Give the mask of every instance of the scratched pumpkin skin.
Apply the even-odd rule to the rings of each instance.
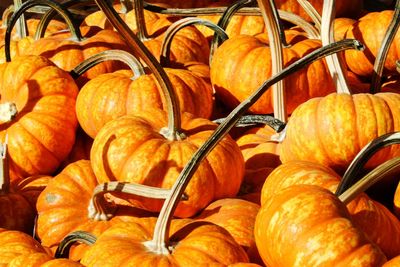
[[[293,113],[287,125],[286,136],[281,146],[281,159],[283,163],[293,160],[304,160],[319,163],[334,169],[337,173],[342,173],[361,149],[372,140],[384,134],[400,130],[400,95],[395,93],[363,94],[350,95],[334,93],[322,98],[314,98],[300,105]],[[379,152],[368,162],[368,167],[372,168],[400,153],[398,147],[390,147]]]

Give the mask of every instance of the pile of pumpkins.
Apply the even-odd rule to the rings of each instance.
[[[397,46],[400,42],[400,33],[396,35],[400,9],[400,1],[389,3],[383,11],[369,12],[360,0],[298,0],[206,0],[144,1],[140,0],[110,1],[106,0],[84,1],[26,0],[21,4],[16,0],[3,16],[0,37],[0,266],[375,266],[400,266],[400,188],[398,179],[400,163],[400,93]],[[48,6],[46,13],[31,19],[27,12],[34,6]],[[98,10],[84,16],[70,10]]]

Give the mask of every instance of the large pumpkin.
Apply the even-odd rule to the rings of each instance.
[[[320,187],[311,185],[295,185],[283,189],[263,203],[257,216],[255,228],[256,243],[264,263],[268,266],[372,266],[380,266],[386,261],[386,257],[377,246],[366,238],[363,232],[353,224],[346,207],[334,194]]]
[[[154,109],[145,111],[134,116],[128,115],[117,118],[104,125],[95,138],[91,152],[91,160],[94,173],[100,183],[111,181],[121,181],[165,188],[170,188],[178,177],[180,172],[194,153],[214,131],[217,125],[205,119],[195,118],[186,112],[182,116],[182,130],[184,137],[179,140],[172,141],[167,139],[161,134],[162,130],[167,124],[167,116],[163,111]],[[243,157],[235,141],[227,135],[215,148],[200,165],[185,191],[188,199],[180,202],[175,215],[182,217],[192,216],[211,202],[216,199],[236,196],[243,178],[244,166]],[[160,209],[160,201],[141,199],[142,203],[146,208],[155,211]]]
[[[394,93],[382,93],[374,95],[366,94],[358,94],[352,95],[334,93],[322,98],[314,98],[299,106],[293,113],[287,125],[286,136],[281,146],[281,159],[283,163],[292,160],[305,160],[319,163],[332,168],[339,173],[344,171],[356,155],[367,143],[384,134],[400,130],[399,118],[400,96]],[[375,156],[369,164],[370,168],[398,154],[398,149],[392,148],[383,150]]]
[[[11,179],[14,180],[37,174],[51,174],[68,155],[74,142],[77,123],[75,112],[75,103],[78,90],[77,86],[69,74],[57,67],[46,58],[38,56],[25,56],[16,58],[12,62],[0,64],[0,83],[1,107],[14,106],[12,113],[8,112],[4,113],[9,118],[3,117],[1,125],[0,138],[3,142],[8,138],[8,151],[10,158],[10,169]]]
[[[265,33],[256,37],[243,35],[231,38],[224,42],[215,52],[211,65],[211,80],[217,94],[228,107],[233,108],[243,101],[271,76],[271,53]],[[333,83],[324,61],[319,60],[285,79],[285,91],[287,112],[291,113],[298,105],[312,97],[322,96],[335,91]],[[321,46],[320,42],[316,40],[306,39],[300,33],[290,41],[291,47],[283,49],[284,66],[288,65]],[[250,107],[249,111],[255,113],[268,114],[273,112],[273,103],[271,89],[260,97],[257,102]]]

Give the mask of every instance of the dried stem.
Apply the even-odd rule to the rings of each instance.
[[[232,128],[248,109],[253,104],[275,83],[311,63],[329,54],[352,48],[359,50],[363,48],[362,44],[355,40],[344,40],[314,51],[285,68],[283,71],[273,76],[265,82],[249,97],[235,108],[223,122],[206,141],[194,154],[188,163],[186,164],[172,188],[170,197],[164,202],[157,221],[154,232],[153,239],[144,244],[155,253],[165,254],[169,253],[168,248],[169,238],[168,234],[170,226],[171,219],[181,197],[187,185],[200,163],[217,144],[229,131]]]
[[[24,14],[21,14],[17,22],[16,28],[18,37],[21,39],[27,37],[28,35],[28,30],[27,25]],[[13,0],[14,4],[14,9],[17,10],[21,8],[22,4],[22,0]]]
[[[342,194],[348,187],[352,185],[359,176],[365,165],[372,156],[385,147],[396,144],[400,144],[400,132],[394,132],[396,133],[391,133],[383,135],[379,137],[372,141],[363,148],[357,155],[350,164],[342,178],[340,183],[335,193],[338,196]]]
[[[326,0],[323,4],[322,21],[321,36],[323,45],[327,45],[334,42],[333,24],[335,16],[335,0]],[[326,58],[326,62],[331,75],[338,93],[343,93],[352,94],[346,80],[344,73],[345,69],[341,63],[337,54],[335,54]]]
[[[6,28],[9,20],[12,15],[14,11],[14,5],[11,5],[7,7],[3,12],[2,17],[1,28]]]
[[[287,125],[283,122],[269,115],[245,115],[239,119],[235,125],[235,127],[246,127],[253,126],[261,124],[262,125],[267,125],[271,128],[276,132],[278,133],[282,131],[285,127]],[[227,118],[221,118],[219,119],[213,120],[214,123],[221,124]]]
[[[106,0],[95,0],[97,4],[105,14],[107,18],[113,26],[122,36],[127,42],[128,46],[139,55],[147,65],[155,76],[163,92],[166,101],[168,116],[168,125],[163,134],[168,140],[177,140],[182,138],[180,131],[181,123],[181,116],[176,96],[171,83],[166,73],[151,53],[129,28],[125,22],[121,19],[112,7],[108,4]]]
[[[370,93],[374,94],[375,93],[380,91],[381,85],[381,81],[385,63],[390,47],[397,32],[400,25],[400,0],[397,0],[393,17],[390,23],[382,42],[375,61],[374,64],[374,71],[372,75],[372,80],[370,89]]]
[[[58,12],[66,22],[69,28],[74,39],[78,41],[82,39],[80,33],[79,28],[75,26],[74,22],[72,21],[70,12],[59,4],[50,0],[27,0],[19,9],[15,11],[11,18],[8,26],[6,31],[5,40],[5,51],[6,61],[9,62],[11,61],[10,48],[10,44],[12,29],[15,25],[16,21],[25,11],[34,6],[38,6],[39,5],[43,6],[48,6]]]
[[[76,231],[71,233],[64,237],[64,238],[60,243],[55,253],[55,258],[69,258],[69,254],[71,246],[75,244],[76,242],[83,243],[87,245],[93,245],[96,241],[97,238],[92,234],[88,232],[82,231]]]
[[[73,69],[70,73],[73,78],[76,79],[89,69],[103,62],[113,60],[117,60],[122,62],[129,66],[133,73],[133,77],[130,79],[134,80],[141,76],[145,74],[144,68],[138,59],[129,53],[125,51],[121,50],[106,50],[101,52],[86,59]]]
[[[139,40],[143,42],[151,39],[147,31],[145,20],[144,11],[144,7],[143,0],[132,0],[134,5],[135,16],[137,32],[137,37],[138,35]]]
[[[168,67],[170,64],[169,60],[172,41],[177,32],[186,27],[192,25],[203,25],[213,30],[218,37],[222,42],[228,39],[226,32],[220,27],[212,22],[204,19],[198,18],[184,18],[177,21],[170,25],[165,33],[161,48],[160,64],[164,67]],[[212,59],[212,54],[211,52],[209,60],[210,64]]]
[[[7,135],[4,143],[0,143],[0,195],[4,195],[9,193],[10,189],[10,181],[8,163],[8,158],[9,156],[7,150]]]
[[[297,1],[299,4],[305,11],[309,16],[314,23],[319,32],[321,31],[321,16],[318,12],[311,4],[308,0],[297,0]]]

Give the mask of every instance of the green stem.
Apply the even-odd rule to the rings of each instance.
[[[91,68],[103,62],[113,60],[117,60],[122,62],[129,66],[132,71],[134,75],[131,80],[134,80],[141,76],[145,74],[144,68],[138,59],[129,53],[125,51],[121,50],[106,50],[90,57],[83,61],[70,72],[71,76],[75,79],[79,77],[85,72]]]
[[[93,245],[96,241],[97,238],[92,234],[88,232],[82,231],[76,231],[67,235],[60,243],[55,253],[55,258],[69,258],[69,254],[71,246],[75,244],[76,242],[83,243],[87,245]]]
[[[390,47],[392,43],[400,25],[400,0],[397,0],[393,17],[386,32],[377,55],[376,59],[374,63],[374,71],[372,75],[372,80],[370,89],[370,93],[373,94],[380,91],[381,85],[381,81],[385,63]]]
[[[363,48],[362,44],[355,40],[344,40],[333,44],[326,46],[314,51],[285,68],[283,71],[274,75],[266,81],[251,95],[234,109],[224,121],[216,129],[213,133],[199,149],[194,154],[190,160],[185,166],[171,189],[171,193],[164,203],[160,212],[154,231],[153,239],[145,243],[147,247],[156,253],[165,254],[169,253],[168,249],[169,237],[168,235],[172,216],[185,189],[190,180],[200,163],[217,144],[232,128],[248,109],[252,105],[275,83],[311,63],[329,54],[335,53],[351,48],[359,50]]]
[[[80,32],[71,19],[71,15],[70,12],[59,4],[50,0],[27,0],[19,9],[15,11],[11,18],[8,26],[6,31],[5,40],[5,49],[6,61],[9,62],[11,61],[10,48],[10,44],[12,29],[15,25],[16,21],[25,11],[34,6],[43,5],[48,6],[52,8],[58,12],[63,18],[66,22],[69,28],[74,39],[78,41],[82,39]]]
[[[169,59],[172,41],[174,37],[179,31],[185,27],[192,25],[203,25],[213,30],[218,37],[222,42],[228,39],[226,32],[222,28],[208,20],[192,17],[194,18],[185,18],[181,19],[170,25],[165,33],[161,48],[160,64],[164,67],[166,67],[170,65]],[[211,63],[213,53],[210,53],[209,63]]]
[[[104,0],[95,0],[97,4],[105,14],[107,18],[113,26],[122,36],[127,42],[128,46],[138,53],[139,57],[142,58],[155,76],[163,92],[166,101],[168,116],[168,125],[166,131],[163,133],[166,138],[170,140],[178,140],[182,138],[181,129],[181,116],[176,96],[171,83],[166,73],[151,53],[129,28],[123,20],[118,15],[112,7]]]
[[[396,133],[391,133],[383,135],[379,137],[372,141],[363,148],[357,155],[350,164],[342,178],[340,183],[335,193],[338,196],[342,194],[345,190],[347,188],[352,185],[357,178],[360,174],[363,168],[370,158],[377,153],[377,152],[385,147],[390,146],[396,144],[400,144],[400,132],[394,132]]]

